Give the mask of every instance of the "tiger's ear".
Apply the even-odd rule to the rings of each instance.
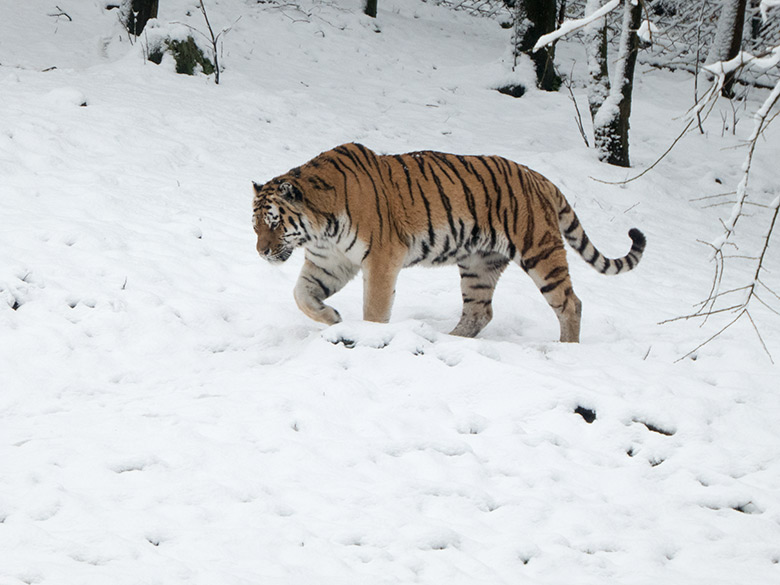
[[[284,182],[279,186],[278,191],[280,195],[289,201],[296,202],[302,201],[303,198],[303,194],[300,189],[288,182]]]
[[[259,193],[262,189],[263,188],[263,184],[259,184],[253,181],[252,183],[254,188],[255,193]]]

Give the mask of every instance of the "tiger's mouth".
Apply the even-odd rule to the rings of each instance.
[[[282,248],[277,250],[265,250],[261,255],[264,259],[273,264],[280,264],[286,261],[292,254],[292,248]]]

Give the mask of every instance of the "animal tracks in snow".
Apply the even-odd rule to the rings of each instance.
[[[323,331],[322,338],[335,345],[340,345],[348,349],[363,348],[394,351],[419,356],[431,356],[448,366],[453,367],[460,365],[469,357],[484,358],[500,362],[500,354],[490,347],[485,341],[460,338],[437,332],[425,323],[414,321],[406,321],[397,323],[381,324],[366,322],[339,323]]]

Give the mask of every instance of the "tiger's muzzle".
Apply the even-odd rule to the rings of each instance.
[[[260,256],[272,264],[277,264],[285,262],[292,254],[292,248],[282,247],[275,249],[267,248],[263,249],[259,244],[257,250]]]

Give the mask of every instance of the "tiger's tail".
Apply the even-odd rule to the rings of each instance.
[[[643,233],[635,228],[630,229],[628,234],[632,241],[632,245],[628,254],[620,258],[607,258],[591,243],[575,212],[561,194],[562,205],[558,214],[559,227],[563,236],[572,248],[577,251],[582,258],[595,269],[604,275],[613,275],[628,272],[637,266],[643,254],[646,244],[646,239]]]

